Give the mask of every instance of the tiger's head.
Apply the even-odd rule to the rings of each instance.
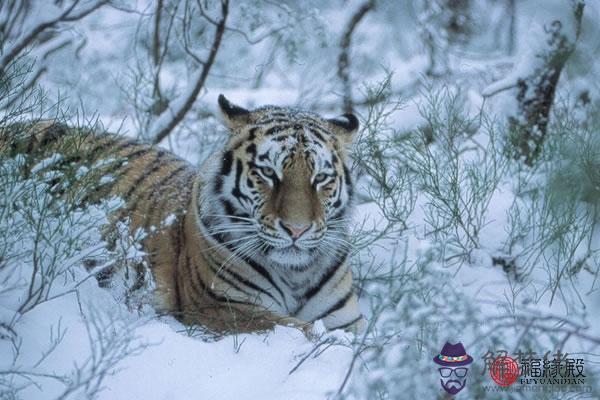
[[[358,120],[354,115],[346,114],[336,119],[325,119],[313,113],[270,105],[250,111],[231,103],[220,94],[219,105],[231,135],[222,154],[214,160],[209,170],[200,213],[206,232],[236,256],[286,268],[302,270],[314,265],[316,260],[344,258],[349,249],[347,238],[349,214],[353,195],[353,187],[349,169],[345,164],[346,150],[358,128]]]

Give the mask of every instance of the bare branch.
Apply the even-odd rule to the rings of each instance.
[[[192,90],[183,98],[177,99],[175,106],[167,108],[158,118],[153,124],[150,129],[150,136],[155,144],[159,143],[170,134],[173,130],[183,119],[192,106],[201,90],[204,86],[206,79],[217,55],[222,39],[229,10],[229,0],[222,0],[221,5],[221,11],[222,17],[216,28],[213,44],[207,59],[199,73],[194,77]]]
[[[62,22],[72,22],[83,18],[107,3],[108,3],[108,0],[100,0],[89,5],[78,12],[73,12],[81,0],[75,0],[71,5],[64,10],[61,14],[56,17],[48,19],[47,21],[41,22],[32,28],[25,34],[14,44],[9,49],[5,54],[0,57],[0,71],[2,71],[14,60],[19,56],[23,50],[33,43],[34,40],[43,32],[57,25]]]
[[[155,65],[158,65],[160,58],[160,30],[161,20],[163,5],[163,0],[158,0],[155,14],[154,19],[154,23],[153,42],[152,51],[153,61]]]
[[[171,35],[179,3],[176,4],[170,16],[166,33],[164,40],[164,44],[161,44],[160,31],[161,22],[164,5],[162,0],[160,0],[155,14],[152,53],[152,61],[154,66],[153,89],[154,105],[152,109],[157,116],[164,111],[164,107],[165,101],[162,94],[161,87],[160,76],[162,68],[169,46],[169,39]]]
[[[350,75],[350,63],[349,54],[352,36],[353,33],[357,26],[367,13],[375,7],[375,0],[368,0],[367,2],[363,3],[353,15],[346,28],[340,42],[340,48],[341,50],[338,59],[338,67],[337,74],[341,81],[343,86],[343,109],[345,113],[353,113],[352,86]]]

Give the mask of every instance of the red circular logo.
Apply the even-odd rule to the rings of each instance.
[[[492,364],[490,368],[490,374],[493,380],[500,386],[507,387],[514,383],[517,379],[519,375],[519,370],[518,365],[516,361],[510,357],[504,356],[497,358]]]

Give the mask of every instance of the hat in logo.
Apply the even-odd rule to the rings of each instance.
[[[473,362],[473,358],[467,354],[463,345],[461,342],[455,344],[451,344],[448,342],[446,342],[441,351],[439,355],[435,356],[433,359],[434,362],[440,365],[450,367],[462,366],[467,365]]]

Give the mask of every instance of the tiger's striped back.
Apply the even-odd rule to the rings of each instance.
[[[191,202],[193,186],[198,172],[192,165],[167,151],[122,136],[76,129],[49,120],[34,125],[20,124],[4,130],[0,142],[0,148],[5,155],[25,154],[30,156],[28,170],[38,161],[54,154],[62,154],[62,159],[52,167],[64,169],[76,169],[83,166],[94,170],[95,180],[85,189],[84,202],[94,202],[110,196],[117,196],[125,201],[125,205],[110,216],[113,223],[127,218],[132,233],[142,229],[145,235],[144,249],[160,294],[157,303],[159,307],[177,314],[182,312],[172,305],[178,303],[173,298],[176,291],[173,285],[178,256],[185,241],[183,237],[184,218]],[[103,282],[109,280],[114,270],[102,271]]]
[[[126,203],[110,217],[115,222],[128,218],[132,232],[142,229],[146,234],[143,244],[157,289],[155,305],[160,310],[174,314],[185,322],[199,324],[211,331],[223,333],[268,329],[275,323],[293,323],[300,326],[322,318],[327,328],[361,329],[364,323],[352,287],[352,274],[348,264],[347,224],[353,191],[348,169],[343,163],[345,135],[356,129],[355,117],[338,120],[323,120],[313,114],[272,107],[267,107],[250,112],[220,99],[221,108],[232,132],[230,139],[221,153],[217,154],[199,171],[185,161],[162,149],[112,134],[81,131],[50,122],[38,124],[21,141],[10,140],[12,153],[25,153],[36,159],[64,151],[68,154],[59,161],[65,165],[84,165],[97,169],[98,180],[86,192],[85,201],[93,202],[108,196],[120,196]],[[21,126],[12,132],[28,130]],[[268,162],[272,167],[259,166]]]

